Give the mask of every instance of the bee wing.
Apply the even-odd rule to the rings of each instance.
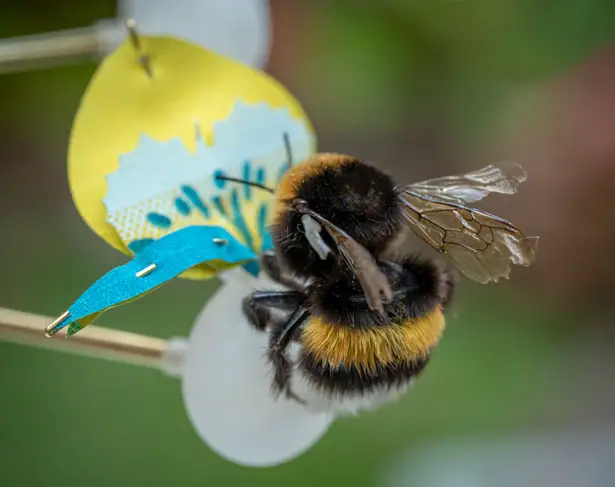
[[[527,179],[526,171],[516,162],[501,162],[484,167],[476,171],[465,174],[432,179],[407,186],[411,190],[419,194],[431,197],[443,203],[452,203],[460,205],[479,201],[491,193],[512,194],[516,192],[519,185]]]
[[[333,239],[340,252],[359,281],[363,289],[369,308],[377,311],[381,314],[384,314],[384,308],[382,300],[383,296],[387,300],[391,300],[393,294],[388,279],[380,269],[371,253],[341,229],[317,213],[310,210],[308,214],[322,225]]]
[[[424,241],[447,257],[465,276],[481,283],[496,282],[502,277],[508,278],[512,265],[530,266],[534,259],[539,237],[528,237],[512,223],[489,213],[465,206],[466,202],[478,201],[491,193],[514,194],[520,183],[527,179],[524,170],[516,164],[488,166],[478,171],[459,176],[447,177],[410,185],[400,188],[400,195],[404,208],[404,215],[411,229]]]
[[[388,279],[380,269],[371,253],[349,236],[345,235],[340,237],[340,241],[333,237],[336,241],[338,247],[362,286],[369,308],[377,311],[381,314],[385,314],[382,299],[383,295],[386,300],[391,300],[393,294]],[[329,233],[334,235],[329,229]]]

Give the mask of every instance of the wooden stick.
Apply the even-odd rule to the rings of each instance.
[[[54,320],[48,317],[4,308],[0,308],[0,341],[7,341],[46,349],[55,350],[141,366],[160,369],[167,344],[165,340],[118,330],[102,328],[91,325],[69,339],[66,339],[65,330],[59,332],[52,338],[45,337],[45,327]]]
[[[112,41],[111,37],[113,24],[98,23],[91,26],[55,32],[25,36],[0,40],[0,74],[47,67],[86,58],[95,59],[100,58],[108,47],[105,45]]]

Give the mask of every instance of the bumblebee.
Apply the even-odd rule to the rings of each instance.
[[[272,388],[276,394],[283,393],[316,411],[332,411],[338,414],[356,413],[393,400],[405,391],[426,366],[444,330],[446,309],[453,295],[456,281],[449,267],[404,250],[403,242],[408,231],[413,231],[469,278],[484,283],[508,277],[512,264],[530,266],[535,256],[538,237],[527,237],[509,221],[465,205],[493,193],[513,194],[527,176],[519,165],[512,163],[492,165],[471,173],[400,186],[388,175],[375,167],[350,156],[335,154],[319,154],[289,168],[275,191],[275,216],[270,228],[275,250],[262,254],[262,269],[274,280],[289,289],[281,291],[255,291],[243,299],[243,310],[249,322],[257,329],[269,334],[268,356],[273,366]]]

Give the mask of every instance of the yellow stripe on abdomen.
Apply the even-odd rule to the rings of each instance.
[[[301,341],[306,350],[318,360],[333,366],[343,365],[347,367],[353,366],[366,371],[374,370],[377,365],[390,365],[399,362],[407,362],[426,357],[432,348],[437,345],[445,326],[445,318],[439,306],[424,317],[408,319],[400,323],[367,328],[345,326],[338,324],[325,322],[321,317],[312,317],[302,332]]]

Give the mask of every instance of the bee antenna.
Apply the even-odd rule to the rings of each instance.
[[[218,180],[229,181],[244,184],[250,186],[261,189],[273,194],[276,192],[271,188],[262,184],[252,181],[226,176],[218,175],[214,178]]]

